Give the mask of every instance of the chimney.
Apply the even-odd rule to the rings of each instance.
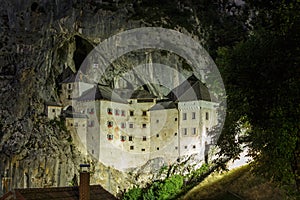
[[[90,166],[89,164],[80,164],[80,175],[79,192],[79,200],[90,200],[90,188],[89,183],[90,185],[90,174],[89,170]]]

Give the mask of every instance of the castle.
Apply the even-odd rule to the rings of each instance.
[[[47,111],[49,118],[60,116],[59,109],[63,111],[67,127],[70,131],[74,141],[82,152],[92,155],[104,164],[122,171],[133,168],[142,166],[150,160],[155,160],[167,164],[171,164],[175,162],[180,158],[195,155],[198,160],[204,160],[206,148],[211,142],[211,137],[207,133],[218,123],[217,118],[217,110],[218,104],[213,101],[205,84],[204,84],[193,75],[172,90],[163,98],[159,98],[150,93],[147,89],[127,89],[117,88],[113,89],[108,86],[86,82],[81,76],[77,81],[74,75],[62,82],[62,90],[61,97],[62,105],[57,105],[49,104]]]

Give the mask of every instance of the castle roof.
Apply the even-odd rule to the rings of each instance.
[[[34,188],[18,189],[14,189],[14,190],[7,193],[2,197],[1,196],[0,200],[21,200],[26,199],[31,200],[35,200],[50,199],[54,200],[59,199],[78,200],[79,198],[79,189],[78,185],[73,187],[64,187],[42,188]],[[90,188],[90,200],[98,200],[102,199],[109,200],[113,200],[118,199],[115,197],[103,188],[102,186],[98,185],[91,185]]]
[[[87,101],[102,100],[106,100],[123,103],[128,103],[124,100],[108,86],[101,85],[97,85],[90,89],[82,93],[82,94],[80,97],[76,98],[76,100],[81,101]]]
[[[135,90],[131,95],[130,99],[153,99],[157,97],[149,92],[150,91],[144,90]]]
[[[193,75],[191,76],[181,84],[172,90],[167,96],[170,100],[175,101],[180,101],[178,102],[187,101],[191,101],[200,100],[211,101],[210,93],[209,92],[207,86],[198,79],[197,78],[197,77]]]
[[[176,104],[172,101],[161,101],[163,102],[158,102],[153,106],[149,109],[149,111],[160,110],[168,109],[172,109],[177,108]]]

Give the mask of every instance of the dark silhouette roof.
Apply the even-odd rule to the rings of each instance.
[[[149,109],[151,111],[157,110],[170,109],[177,108],[176,104],[172,101],[164,101],[160,102],[157,102],[154,106]]]
[[[150,91],[144,90],[135,90],[131,95],[130,99],[153,99],[157,97],[149,92]]]
[[[78,200],[79,198],[79,188],[80,187],[77,186],[73,187],[64,187],[42,188],[33,188],[19,189],[15,189],[6,194],[0,198],[0,200],[25,200],[23,199],[30,200]],[[90,188],[90,200],[116,200],[117,198],[104,189],[102,186],[98,185],[91,185]]]
[[[76,98],[76,100],[81,101],[87,101],[102,100],[106,100],[118,102],[123,103],[128,103],[124,100],[108,86],[98,85],[90,89],[82,93],[82,94],[80,97]]]
[[[178,102],[185,101],[189,101],[200,100],[211,101],[210,95],[208,89],[206,85],[204,84],[199,80],[198,80],[196,76],[193,75],[191,76],[181,84],[172,90],[167,96],[170,100],[175,101],[180,101]]]

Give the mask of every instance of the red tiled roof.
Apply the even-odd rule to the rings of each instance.
[[[14,189],[14,190],[7,193],[2,197],[1,196],[0,200],[78,200],[79,198],[79,188],[77,187],[54,187],[52,188],[34,188],[18,189]],[[90,200],[116,200],[117,198],[104,189],[102,186],[98,185],[91,185],[90,188]]]

